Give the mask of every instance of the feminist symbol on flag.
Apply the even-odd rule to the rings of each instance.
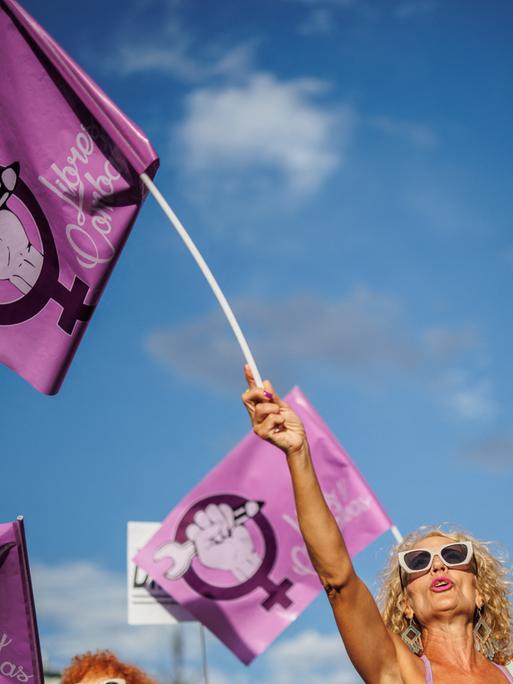
[[[277,603],[286,608],[293,604],[286,592],[294,585],[287,577],[278,584],[271,579],[270,574],[277,556],[277,542],[272,526],[261,511],[263,503],[250,501],[232,493],[207,497],[197,502],[186,512],[179,523],[174,541],[167,542],[158,548],[154,555],[154,562],[167,558],[172,562],[164,574],[167,579],[176,580],[182,577],[193,590],[206,598],[216,600],[236,600],[260,587],[268,594],[261,605],[268,611]],[[252,522],[251,528],[259,532],[263,546],[263,558],[256,552],[251,534],[246,524]],[[237,585],[221,585],[222,576],[219,572],[228,570],[238,581]],[[193,567],[194,556],[199,562]]]
[[[20,165],[16,162],[0,169],[0,285],[7,281],[12,285],[0,289],[0,298],[9,300],[0,302],[0,325],[13,325],[29,320],[38,314],[52,298],[63,308],[57,325],[68,335],[72,334],[76,321],[87,321],[91,316],[95,306],[83,303],[90,287],[76,275],[70,291],[59,280],[59,263],[57,251],[48,220],[32,192],[20,177]],[[21,292],[22,296],[13,297]]]

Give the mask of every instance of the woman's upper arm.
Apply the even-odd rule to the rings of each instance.
[[[372,594],[360,578],[354,573],[344,586],[326,585],[325,589],[334,613],[335,619],[350,659],[364,681],[369,684],[387,682],[402,682],[398,658],[393,638],[386,627]]]

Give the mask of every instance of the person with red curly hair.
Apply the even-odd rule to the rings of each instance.
[[[60,684],[79,684],[83,683],[92,684],[157,684],[157,682],[140,669],[135,666],[120,661],[111,651],[105,650],[93,653],[89,652],[80,655],[74,656],[69,666],[64,670]]]

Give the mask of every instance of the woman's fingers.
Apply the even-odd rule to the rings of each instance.
[[[247,383],[250,391],[254,389],[260,389],[263,394],[265,400],[269,401],[273,399],[276,395],[272,386],[269,380],[263,380],[263,388],[258,388],[254,379],[253,373],[249,364],[245,364],[244,368],[244,372]]]
[[[280,414],[272,413],[266,417],[263,421],[259,423],[255,423],[253,427],[255,433],[262,438],[267,439],[272,436],[276,434],[276,430],[280,428],[285,422],[285,418]]]
[[[256,406],[261,403],[269,403],[269,397],[265,395],[265,390],[262,388],[255,387],[253,388],[249,388],[242,394],[242,398],[243,402],[248,410],[252,414]]]
[[[247,364],[244,368],[245,376],[248,383],[248,388],[242,395],[242,400],[247,410],[251,420],[254,432],[259,436],[276,444],[281,447],[283,446],[277,441],[278,433],[286,432],[286,420],[283,414],[290,410],[287,404],[280,399],[276,393],[270,381],[266,380],[263,383],[263,387],[257,387],[250,367]],[[280,442],[284,440],[280,438]]]
[[[255,406],[254,415],[255,413],[255,420],[260,423],[266,419],[268,415],[275,414],[279,414],[280,410],[279,405],[272,403],[260,403]]]
[[[253,373],[249,364],[245,364],[244,369],[244,371],[247,383],[249,388],[251,389],[256,387],[257,386],[254,378]]]

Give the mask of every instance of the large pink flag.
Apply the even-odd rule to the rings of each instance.
[[[251,433],[243,439],[225,459],[171,511],[158,531],[135,557],[136,563],[225,643],[247,665],[272,642],[305,608],[319,593],[321,585],[312,567],[298,527],[289,473],[283,454]],[[347,454],[300,390],[296,388],[285,398],[304,422],[318,476],[327,501],[343,531],[350,554],[354,555],[392,526],[390,519]]]
[[[54,393],[58,390],[84,330],[128,235],[145,195],[139,175],[144,172],[153,177],[158,166],[158,158],[145,136],[109,99],[103,92],[14,0],[0,0],[0,60],[2,76],[0,109],[0,361],[12,368],[42,392]]]
[[[20,517],[16,522],[0,524],[0,684],[32,683],[37,684],[44,684],[43,673],[27,554],[23,528],[23,521]]]

